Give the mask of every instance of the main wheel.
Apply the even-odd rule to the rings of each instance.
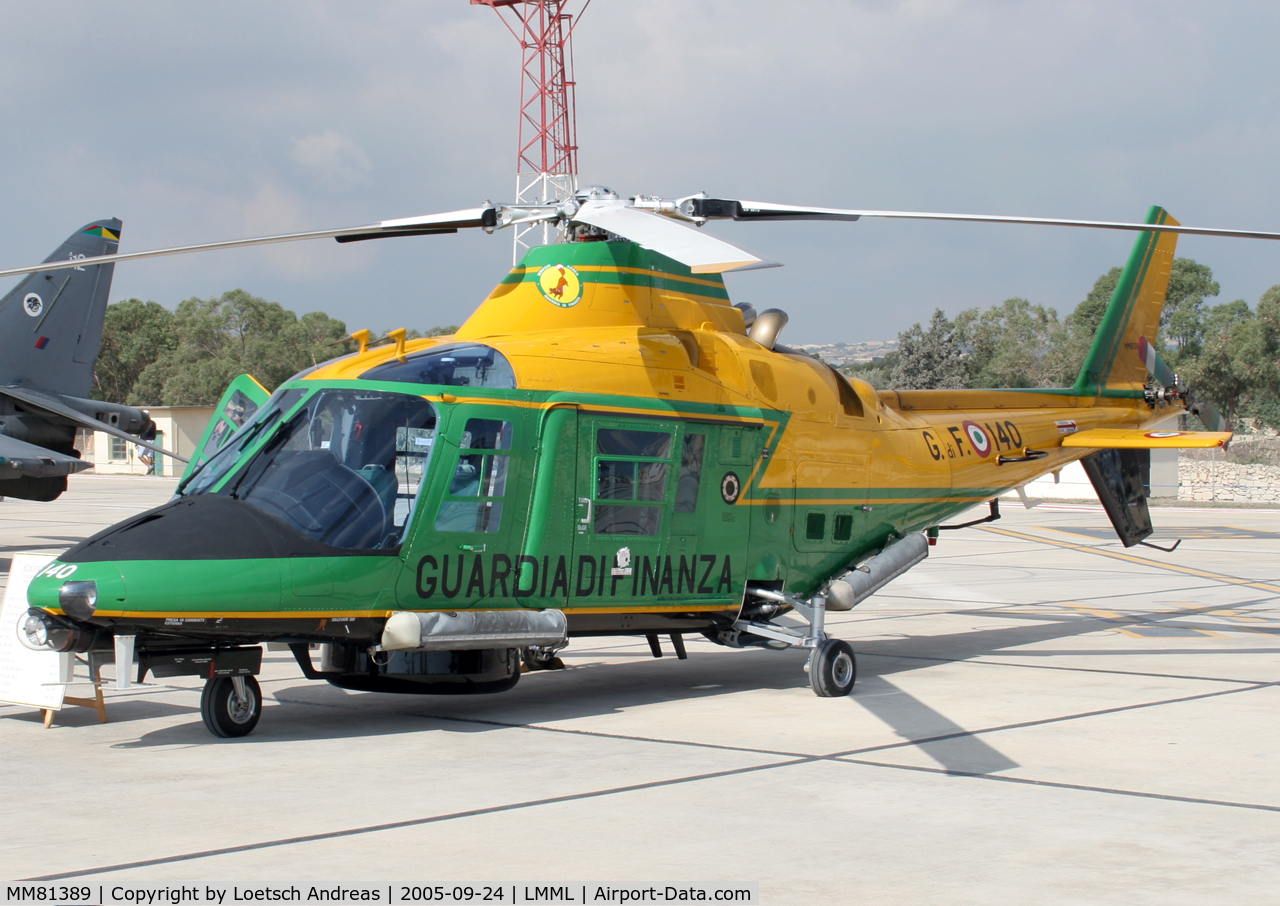
[[[243,694],[238,694],[235,681],[229,677],[217,677],[206,681],[201,698],[201,716],[206,727],[215,737],[230,738],[246,736],[254,729],[260,718],[262,709],[262,697],[259,684],[253,676],[236,677],[242,681]]]
[[[812,653],[808,669],[811,686],[816,695],[823,697],[835,697],[847,695],[855,684],[857,673],[856,659],[853,650],[847,642],[837,639],[826,639]]]

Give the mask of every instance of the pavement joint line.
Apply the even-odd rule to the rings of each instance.
[[[49,882],[267,849],[427,825],[449,821],[672,786],[821,762],[832,762],[922,773],[1076,791],[1128,796],[1163,801],[1280,812],[1277,806],[1109,788],[1053,781],[1011,777],[950,769],[885,763],[850,757],[854,754],[871,749],[838,754],[792,758],[783,761],[592,791],[525,801],[380,824],[240,845],[21,879],[25,882]],[[1260,688],[1276,684],[1261,684],[1252,688]],[[1221,691],[1210,695],[1229,694]]]
[[[822,756],[807,756],[768,764],[756,765],[585,792],[562,795],[379,824],[284,838],[78,870],[22,879],[21,882],[49,882],[216,857],[260,850],[408,828],[565,803],[742,775],[820,761]]]
[[[963,659],[944,658],[921,655],[904,655],[898,654],[888,655],[865,652],[860,652],[858,658],[872,658],[922,660],[944,663],[961,663],[977,665],[1056,671],[1090,673],[1110,675],[1226,683],[1238,685],[1255,684],[1259,681],[1233,678],[1159,673],[1143,671],[1128,671],[1099,668],[1010,663],[969,658]],[[1276,652],[1276,649],[1250,649],[1255,652]]]
[[[511,729],[521,729],[615,740],[708,749],[780,757],[835,759],[866,753],[918,746],[929,743],[1052,724],[1081,719],[1186,702],[1273,687],[1279,683],[1251,683],[1241,687],[1157,701],[1126,705],[1073,714],[952,733],[813,756],[802,753],[722,745],[718,744],[571,729],[531,723],[512,723],[488,719],[435,715],[424,715],[393,711],[387,713],[432,720],[486,725]],[[356,711],[348,706],[280,699],[276,701]]]
[[[956,732],[851,750],[824,756],[832,759],[873,752],[917,746],[946,740],[979,736],[992,733],[1056,724],[1082,719],[1177,704],[1276,687],[1280,683],[1267,682],[1236,688],[1149,702],[1119,706],[1067,715],[1013,723],[994,727]]]
[[[1214,580],[1227,584],[1237,585],[1280,593],[1280,586],[1226,575],[1174,564],[1161,563],[1150,559],[1108,550],[1101,550],[1094,546],[1064,542],[990,526],[984,526],[981,530],[1045,544],[1067,549],[1091,553],[1096,555],[1138,564],[1160,570],[1176,572]]]
[[[1089,792],[1134,797],[1162,801],[1274,812],[1280,812],[1280,806],[1223,800],[1103,787],[1082,784],[961,771],[923,766],[886,763],[860,759],[842,757],[831,760],[852,764],[972,779],[985,780],[1082,792]]]
[[[813,756],[806,753],[735,746],[676,739],[668,739],[558,727],[536,723],[515,723],[490,719],[415,713],[399,711],[382,712],[387,715],[489,726],[507,729],[521,729],[541,732],[583,736],[602,739],[658,744],[786,758],[813,758],[826,756]],[[344,705],[313,702],[275,697],[278,702],[356,711],[363,710]]]

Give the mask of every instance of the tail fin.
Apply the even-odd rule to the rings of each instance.
[[[1109,391],[1141,392],[1147,377],[1147,366],[1140,352],[1142,338],[1152,345],[1159,325],[1175,254],[1177,233],[1153,231],[1140,233],[1111,300],[1101,321],[1088,355],[1073,389],[1081,396],[1102,395]],[[1179,225],[1177,221],[1159,206],[1152,206],[1145,222],[1154,225]]]
[[[98,355],[114,264],[108,263],[29,275],[0,301],[0,385],[16,385],[51,393],[87,398],[91,390],[94,363]],[[122,222],[115,218],[94,221],[79,229],[45,260],[49,262],[112,254],[117,251]]]

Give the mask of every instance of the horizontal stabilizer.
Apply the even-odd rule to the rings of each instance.
[[[1084,430],[1066,436],[1061,443],[1063,447],[1102,449],[1114,449],[1221,448],[1226,446],[1233,435],[1229,432],[1145,431],[1138,429],[1120,429],[1098,428]]]

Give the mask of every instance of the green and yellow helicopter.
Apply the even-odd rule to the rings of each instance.
[[[1179,232],[1280,239],[1280,234],[1184,227],[1157,207],[1142,224],[813,208],[693,196],[624,198],[597,186],[554,205],[494,206],[357,227],[107,256],[112,261],[326,236],[345,241],[543,222],[556,225],[564,241],[531,249],[454,335],[372,344],[367,330],[351,335],[358,350],[300,373],[270,394],[248,375],[233,381],[173,500],[80,542],[40,572],[29,588],[30,613],[18,629],[24,645],[43,650],[113,653],[124,684],[136,656],[139,676],[203,675],[202,719],[220,737],[244,736],[259,721],[261,642],[288,643],[305,675],[348,689],[413,693],[487,693],[511,689],[525,669],[553,667],[571,636],[646,635],[656,657],[666,635],[680,658],[689,632],[730,647],[807,648],[809,681],[818,696],[847,695],[857,676],[853,650],[824,632],[825,612],[851,608],[923,559],[948,519],[986,501],[997,519],[997,496],[1081,458],[1126,546],[1152,533],[1145,495],[1150,447],[1221,447],[1231,438],[1216,410],[1181,384],[1153,348]],[[856,220],[862,216],[1025,223],[1138,231],[1137,241],[1078,380],[1071,388],[1026,390],[878,390],[777,342],[787,315],[730,303],[722,273],[769,263],[697,229],[708,220]],[[1190,433],[1152,429],[1181,411],[1195,412],[1214,431]],[[57,269],[56,263],[1,274]]]

